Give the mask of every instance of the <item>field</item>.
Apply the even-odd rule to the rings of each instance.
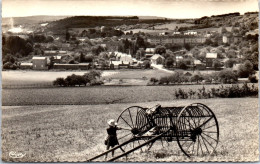
[[[59,77],[63,77],[64,78],[69,75],[74,74],[78,75],[82,75],[89,71],[81,71],[77,70],[75,71],[38,71],[2,71],[2,82],[3,88],[13,88],[40,87],[42,88],[51,87],[54,80]],[[141,85],[143,86],[148,84],[150,78],[154,77],[158,79],[161,77],[171,75],[174,71],[155,69],[148,70],[110,70],[102,71],[102,78],[106,80],[104,85],[136,85],[140,86]],[[199,71],[203,74],[207,74],[213,71]],[[185,74],[187,72],[193,72],[191,71],[184,71]],[[183,71],[181,70],[175,70],[178,71]]]
[[[62,77],[64,78],[69,75],[73,74],[73,73],[77,75],[82,75],[89,71],[62,71],[64,72],[59,71],[55,72],[56,71],[47,71],[49,72],[43,71],[2,71],[2,83],[4,86],[7,85],[28,85],[39,84],[50,83],[58,77]],[[170,74],[164,71],[153,69],[149,70],[116,70],[102,71],[102,78],[106,78],[125,79],[131,79],[129,78],[136,79],[141,79],[144,77],[148,78],[155,77],[159,78],[159,77],[168,75]]]
[[[205,104],[213,110],[218,120],[220,128],[220,141],[215,154],[209,158],[207,157],[195,157],[189,159],[181,153],[175,141],[163,147],[159,144],[155,144],[149,152],[136,152],[128,156],[128,161],[147,161],[159,162],[166,161],[170,162],[179,161],[223,161],[257,161],[259,157],[258,154],[258,98],[235,98],[233,99],[211,99],[189,100],[155,101],[150,102],[100,105],[66,105],[14,106],[2,106],[2,159],[5,161],[13,161],[32,162],[39,161],[43,162],[68,161],[85,161],[89,158],[100,153],[105,150],[104,139],[106,135],[107,120],[111,118],[117,118],[122,110],[130,106],[136,105],[144,107],[151,107],[159,103],[163,106],[180,106],[187,105],[194,102],[200,102]],[[11,159],[8,154],[11,151],[26,153],[25,157],[20,159]],[[120,160],[124,161],[124,157]]]
[[[2,104],[6,106],[13,105],[11,106],[22,105],[78,105],[101,104],[126,103],[142,102],[157,101],[161,101],[172,100],[176,99],[175,95],[175,91],[179,89],[183,89],[187,91],[191,89],[195,91],[202,89],[203,85],[177,85],[175,86],[104,86],[82,87],[72,87],[68,88],[66,87],[44,88],[32,88],[10,89],[3,89],[2,94]],[[205,89],[207,90],[211,88],[219,88],[221,85],[204,85]]]
[[[177,23],[173,22],[171,23],[166,23],[161,25],[157,25],[153,27],[156,29],[161,29],[168,28],[170,30],[175,30],[177,25],[179,27],[177,28],[184,27],[194,26],[194,24],[181,23]]]

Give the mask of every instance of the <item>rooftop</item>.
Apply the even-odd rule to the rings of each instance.
[[[207,53],[206,56],[206,58],[213,58],[213,59],[217,58],[217,53]]]
[[[45,60],[47,58],[45,57],[41,57],[35,56],[31,59],[36,60]]]

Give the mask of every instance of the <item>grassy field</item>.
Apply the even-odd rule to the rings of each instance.
[[[176,99],[175,94],[175,90],[182,89],[186,91],[192,90],[197,91],[198,89],[202,89],[203,85],[177,85],[175,86],[103,86],[81,87],[71,87],[39,88],[32,88],[10,89],[2,89],[2,104],[7,106],[12,105],[79,105],[100,104],[123,103],[141,102],[158,101],[172,100]],[[219,88],[221,85],[204,85],[205,89],[207,90],[211,88]]]
[[[41,84],[52,83],[52,81],[59,77],[63,77],[64,78],[69,75],[73,74],[73,73],[77,75],[82,75],[88,71],[56,71],[58,72],[52,71],[3,71],[2,74],[2,84],[5,85],[26,85]],[[148,80],[152,77],[160,78],[158,77],[166,76],[170,74],[164,71],[153,69],[149,70],[114,70],[102,71],[102,78],[107,79],[107,78],[118,79],[141,79],[145,76]],[[146,85],[147,81],[146,82],[144,85]]]
[[[182,23],[178,24],[180,23],[171,22],[173,23],[168,23],[160,25],[158,25],[154,26],[155,29],[159,29],[168,28],[170,30],[175,30],[177,25],[179,29],[181,27],[187,27],[192,26],[195,24],[190,24]]]
[[[150,102],[117,104],[99,105],[59,105],[55,106],[51,105],[35,106],[2,106],[2,159],[5,161],[13,161],[32,162],[39,161],[44,162],[71,161],[83,161],[100,153],[105,150],[104,139],[106,135],[107,120],[111,118],[117,118],[122,110],[130,106],[137,105],[144,107],[151,107],[159,103],[163,106],[183,106],[195,102],[200,102],[205,104],[211,108],[215,114],[218,120],[220,129],[220,141],[215,154],[210,157],[195,157],[190,159],[183,155],[178,147],[176,141],[162,147],[160,144],[155,144],[149,152],[136,152],[128,156],[129,161],[155,161],[159,162],[166,161],[170,162],[179,161],[228,161],[258,161],[258,98],[235,98],[233,99],[212,99],[190,100],[154,101]],[[11,159],[8,155],[10,151],[14,151],[22,153],[26,153],[25,157],[20,159]]]

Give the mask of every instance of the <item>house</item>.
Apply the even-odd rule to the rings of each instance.
[[[176,58],[175,62],[176,60],[176,66],[178,66],[181,60],[182,61],[183,60],[183,56],[178,56],[174,57]]]
[[[20,65],[20,69],[32,69],[33,65],[32,63],[21,63]]]
[[[110,68],[113,69],[128,68],[130,67],[130,64],[129,63],[125,63],[122,61],[111,61],[110,64]]]
[[[185,34],[183,35],[197,35],[198,34],[197,31],[188,31],[183,33]]]
[[[189,72],[187,72],[183,75],[187,77],[189,77],[193,75]]]
[[[90,69],[90,64],[88,63],[70,64],[66,64],[54,63],[53,68],[54,69],[58,69],[73,70],[78,70],[78,69],[82,70],[86,70]]]
[[[235,35],[233,38],[234,43],[237,43],[242,41],[243,37],[240,35]]]
[[[178,31],[175,31],[171,34],[174,35],[180,35],[182,33]]]
[[[232,68],[233,71],[236,72],[240,69],[238,68],[243,64],[234,64]]]
[[[61,63],[61,56],[54,56],[53,61],[55,63]]]
[[[155,52],[155,48],[146,48],[145,53],[148,54],[154,54]]]
[[[230,43],[230,37],[229,37],[225,35],[223,35],[222,40],[223,38],[223,43]]]
[[[216,59],[217,59],[217,53],[207,53],[206,56],[206,67],[213,67],[213,60]]]
[[[206,65],[199,60],[194,60],[194,65],[197,70],[202,70],[206,69]]]
[[[165,59],[164,57],[158,54],[156,54],[152,56],[151,59],[152,64],[157,64],[155,65],[162,64],[163,64]]]
[[[155,51],[155,48],[146,48],[145,52],[145,56],[146,58],[150,58],[154,55]]]
[[[33,69],[36,70],[47,70],[48,69],[47,62],[47,58],[45,57],[35,57],[35,55],[32,59]]]
[[[119,61],[120,61],[124,64],[132,64],[133,63],[133,59],[132,59],[131,55],[126,54],[122,54],[120,57]]]
[[[54,50],[45,50],[44,53],[45,56],[53,56],[58,54],[58,51]]]

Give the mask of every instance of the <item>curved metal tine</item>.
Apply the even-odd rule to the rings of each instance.
[[[191,111],[187,110],[190,108],[187,107],[186,109],[189,115],[195,126],[196,128],[197,126],[192,116],[193,116]]]
[[[191,127],[192,126],[192,129],[194,129],[194,126],[191,124],[190,120],[188,118],[191,118],[189,117],[187,118],[187,117],[184,117],[185,120],[187,120],[188,123],[190,124],[188,126],[190,126]],[[188,114],[188,116],[190,116],[189,113],[186,110],[185,113],[187,113]],[[185,114],[186,115],[186,114]],[[182,123],[182,122],[181,123]],[[187,124],[186,124],[187,125]]]

